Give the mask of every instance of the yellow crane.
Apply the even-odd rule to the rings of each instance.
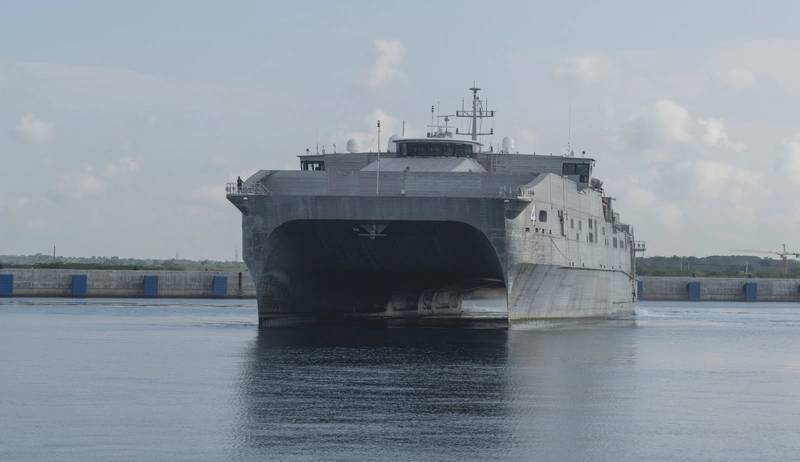
[[[736,252],[743,252],[755,254],[776,255],[783,260],[784,264],[784,273],[788,275],[788,267],[789,257],[800,259],[800,252],[787,250],[785,242],[782,246],[782,250],[776,251],[753,250],[751,249],[729,249],[729,251]]]

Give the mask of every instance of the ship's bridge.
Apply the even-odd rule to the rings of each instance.
[[[394,145],[393,150],[398,157],[471,157],[480,152],[481,144],[476,141],[447,138],[430,137],[426,138],[409,138],[397,139],[393,141]]]

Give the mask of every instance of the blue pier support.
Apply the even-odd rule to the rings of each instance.
[[[87,277],[84,273],[80,275],[71,275],[71,297],[85,297],[87,293]]]
[[[13,274],[0,274],[0,297],[13,297]]]
[[[641,299],[643,291],[644,285],[642,280],[637,280],[636,292],[637,298],[637,299]]]
[[[692,281],[687,283],[688,301],[700,301],[701,289],[701,283],[698,281]]]
[[[743,287],[745,293],[745,297],[746,301],[751,302],[757,301],[758,295],[758,287],[756,282],[746,282]]]
[[[159,281],[158,276],[144,276],[143,281],[143,293],[144,297],[157,297],[158,295]]]
[[[227,296],[227,277],[223,276],[214,276],[212,280],[212,293],[213,297],[218,298]]]

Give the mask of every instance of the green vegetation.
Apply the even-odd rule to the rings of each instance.
[[[179,259],[162,260],[158,259],[142,259],[111,257],[54,257],[42,254],[25,256],[11,255],[0,255],[0,268],[44,268],[67,269],[117,269],[134,270],[221,271],[246,271],[246,267],[243,262],[206,260],[198,261]]]
[[[674,256],[670,257],[641,257],[636,259],[637,273],[644,276],[698,276],[736,277],[789,278],[800,278],[800,262],[790,259],[786,267],[783,260],[750,256],[724,256],[690,257]]]

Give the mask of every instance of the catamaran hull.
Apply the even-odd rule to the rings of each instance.
[[[260,326],[275,326],[314,322],[365,322],[458,324],[507,326],[518,320],[611,317],[633,314],[635,297],[631,275],[622,270],[577,268],[544,262],[525,246],[535,248],[549,239],[532,234],[522,212],[531,206],[527,202],[488,198],[336,197],[324,196],[285,197],[264,195],[238,199],[243,213],[244,258],[256,283]]]

